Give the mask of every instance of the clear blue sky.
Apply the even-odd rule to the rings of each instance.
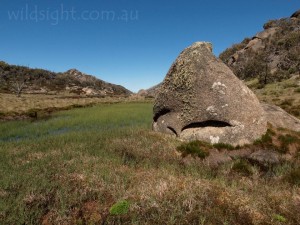
[[[53,71],[62,72],[72,68],[76,68],[81,71],[98,77],[106,81],[122,85],[133,91],[150,87],[162,81],[173,61],[184,48],[196,41],[209,41],[213,43],[215,55],[217,55],[231,45],[241,41],[246,37],[250,37],[262,29],[262,25],[270,19],[289,17],[292,13],[300,8],[300,0],[254,0],[250,1],[236,0],[98,0],[68,0],[64,1],[50,0],[45,1],[37,0],[25,1],[1,0],[0,11],[0,59],[9,63],[47,69]]]

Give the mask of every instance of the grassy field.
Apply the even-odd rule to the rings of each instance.
[[[259,100],[265,102],[276,105],[284,109],[284,110],[297,117],[300,118],[300,76],[294,76],[293,78],[279,82],[268,84],[263,88],[257,88],[258,84],[258,80],[256,79],[245,83],[255,92],[259,99]]]
[[[0,120],[10,120],[23,119],[34,118],[32,119],[47,117],[52,113],[56,111],[66,110],[74,108],[86,107],[97,104],[102,103],[109,103],[124,102],[128,101],[133,102],[140,101],[140,98],[134,97],[127,98],[123,97],[108,97],[102,98],[96,97],[82,96],[71,94],[65,94],[63,93],[50,95],[48,94],[22,94],[20,98],[13,94],[8,94],[0,93]]]
[[[151,131],[152,111],[152,103],[119,103],[117,104],[101,104],[87,108],[74,109],[55,113],[47,120],[1,122],[0,130],[0,224],[202,224],[298,224],[300,220],[299,210],[300,206],[300,170],[294,170],[294,165],[285,163],[265,171],[260,170],[257,166],[242,161],[230,162],[216,169],[210,169],[199,159],[188,157],[183,159],[176,149],[181,143],[171,138]],[[295,182],[290,183],[288,177],[292,177]]]

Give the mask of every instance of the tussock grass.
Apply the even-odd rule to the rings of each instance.
[[[266,133],[263,135],[262,136],[262,137],[254,142],[255,145],[267,146],[272,147],[273,145],[273,141],[272,136],[276,135],[275,134],[273,130],[269,129],[268,129]]]
[[[292,77],[290,79],[265,85],[263,88],[258,88],[258,80],[254,79],[246,82],[246,85],[252,89],[258,97],[260,101],[265,102],[276,105],[282,108],[289,113],[299,118],[300,118],[300,103],[299,78]]]
[[[232,174],[232,164],[219,168],[211,177],[212,171],[200,162],[184,164],[176,148],[182,144],[173,138],[151,131],[152,103],[121,103],[112,105],[102,104],[88,108],[74,109],[53,114],[48,120],[2,122],[0,128],[0,224],[198,224],[276,224],[281,217],[286,219],[285,224],[297,224],[300,219],[299,210],[299,192],[296,186],[285,181],[284,177],[291,172],[293,167],[277,167],[278,175],[274,180],[258,176],[247,176],[239,172]]]
[[[294,185],[296,185],[300,186],[300,167],[297,167],[293,169],[287,174],[286,175],[285,177],[288,182]]]
[[[182,144],[176,148],[180,152],[181,152],[183,157],[186,157],[187,155],[196,156],[202,159],[203,159],[209,155],[209,151],[210,145],[204,142],[202,142],[197,140],[191,142]]]
[[[247,160],[243,159],[239,160],[237,160],[237,161],[233,163],[232,170],[232,171],[243,174],[243,175],[248,176],[252,175],[253,174],[253,170],[251,165]]]
[[[221,143],[217,143],[219,144],[214,144],[213,147],[215,147],[217,149],[223,149],[232,150],[240,148],[238,147],[240,146],[235,147],[229,144]]]
[[[300,136],[299,132],[292,131],[282,128],[278,128],[276,129],[269,124],[269,128],[265,134],[259,139],[254,142],[254,146],[256,146],[262,149],[267,149],[274,150],[280,153],[281,154],[288,154],[294,156],[292,157],[297,157],[297,154],[299,154],[300,148]]]

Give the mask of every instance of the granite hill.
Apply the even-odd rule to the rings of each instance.
[[[2,61],[0,63],[0,92],[5,93],[14,93],[18,94],[23,93],[47,94],[56,93],[72,93],[80,95],[97,96],[126,96],[131,94],[131,92],[122,86],[109,83],[90,75],[81,72],[75,69],[71,69],[62,73],[57,73],[42,69],[34,69],[22,66],[10,65]]]

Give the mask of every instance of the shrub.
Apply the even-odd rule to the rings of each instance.
[[[286,145],[290,145],[290,144],[298,142],[299,140],[298,138],[289,134],[285,135],[281,135],[278,137],[282,144]]]
[[[237,161],[233,164],[232,169],[234,171],[242,174],[246,176],[252,175],[253,173],[252,167],[250,163],[246,160],[239,160]]]
[[[7,115],[6,114],[5,112],[1,112],[0,110],[0,117],[3,116]]]
[[[286,178],[287,182],[291,183],[290,184],[299,186],[300,184],[300,167],[296,168],[291,171],[287,174],[285,178]]]
[[[235,148],[235,147],[229,144],[223,143],[217,143],[219,144],[214,144],[213,147],[215,147],[217,149],[221,149],[234,150]]]
[[[130,204],[128,201],[124,200],[120,201],[116,203],[111,207],[109,211],[111,215],[122,215],[127,214],[129,210]]]
[[[280,105],[283,106],[292,106],[294,99],[287,99],[283,101]]]
[[[296,137],[289,134],[285,135],[280,135],[278,138],[278,139],[281,143],[281,145],[280,152],[285,153],[287,153],[289,149],[289,145],[295,143],[299,142],[299,139]]]
[[[297,72],[297,68],[293,67],[291,67],[292,68],[289,68],[288,72],[290,73],[288,74],[293,74]]]
[[[277,214],[274,214],[273,216],[274,220],[284,223],[288,220],[287,219],[281,215]]]
[[[262,26],[264,27],[262,28],[267,29],[277,26],[276,22],[278,21],[275,20],[270,20]]]
[[[188,143],[185,143],[177,147],[177,151],[181,152],[183,157],[185,157],[188,155],[197,156],[202,159],[203,159],[209,155],[209,151],[208,150],[210,147],[211,146],[207,143],[196,140]]]
[[[26,115],[31,118],[35,118],[35,120],[38,116],[38,110],[36,109],[31,109],[27,111]]]
[[[273,145],[272,140],[272,136],[276,135],[275,134],[274,131],[273,131],[270,129],[268,129],[266,133],[267,134],[265,134],[259,139],[254,142],[254,145],[272,146]]]
[[[298,88],[293,91],[296,93],[300,93],[300,88]]]
[[[298,87],[298,84],[294,83],[285,83],[284,85],[283,83],[283,88],[294,88]]]
[[[246,61],[244,66],[237,74],[237,76],[243,78],[243,79],[248,78],[257,78],[257,77],[261,78],[262,74],[263,76],[265,71],[266,66],[266,62],[264,60],[262,55],[258,54],[254,55],[256,56],[250,58]],[[261,84],[261,80],[260,78],[260,82]]]
[[[283,66],[281,65],[282,63],[281,61],[278,66],[280,67],[277,71],[273,73],[272,78],[273,78],[272,81],[274,82],[278,81],[279,82],[286,79],[290,78],[290,74],[288,72],[286,68],[280,68]]]
[[[245,38],[242,43],[238,44],[235,44],[233,45],[229,48],[228,48],[223,52],[219,55],[219,57],[223,62],[227,64],[232,55],[233,55],[238,51],[246,47],[246,46],[250,40],[249,38]]]

